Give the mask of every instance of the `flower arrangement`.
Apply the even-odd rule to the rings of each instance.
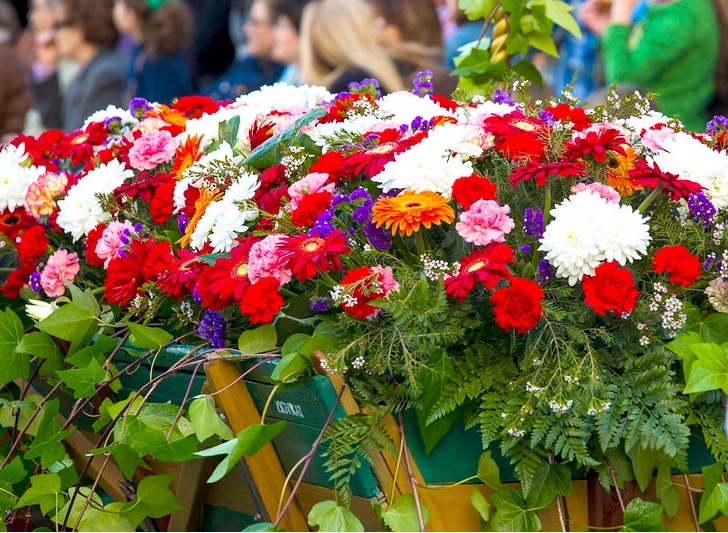
[[[607,105],[587,110],[566,95],[548,102],[531,101],[524,81],[489,98],[431,95],[424,73],[415,93],[380,94],[375,80],[366,80],[335,96],[320,87],[273,85],[226,104],[184,97],[170,107],[137,100],[126,110],[110,108],[89,118],[83,130],[19,137],[0,152],[0,245],[14,261],[2,289],[5,298],[29,301],[26,311],[37,329],[57,338],[60,324],[94,324],[76,335],[59,336],[74,348],[91,346],[89,332],[106,338],[127,327],[142,348],[157,349],[177,337],[236,358],[244,348],[238,337],[279,331],[272,349],[299,334],[320,343],[321,350],[288,349],[277,365],[277,379],[290,384],[318,372],[340,373],[359,401],[377,415],[357,420],[373,433],[383,416],[414,408],[428,450],[459,420],[481,432],[484,449],[496,444],[514,464],[523,489],[516,496],[523,516],[535,516],[533,501],[550,475],[567,467],[595,471],[606,487],[636,478],[641,488],[674,467],[686,473],[690,432],[697,429],[722,469],[728,462],[721,393],[728,385],[717,369],[728,369],[728,257],[726,219],[728,188],[727,120],[718,116],[703,133],[686,132],[678,121],[654,112],[639,94],[609,100]],[[116,349],[113,342],[94,359],[60,360],[54,372],[83,372],[94,387],[110,381],[106,353]],[[675,487],[668,479],[658,496],[667,515],[676,513]],[[705,487],[716,503],[699,511],[703,523],[719,514],[717,482]],[[514,528],[496,497],[490,523],[495,528]],[[334,423],[326,437],[331,447],[352,427]],[[41,357],[21,345],[21,334],[10,352]],[[338,484],[344,508],[348,499],[346,483]],[[351,467],[350,463],[330,463],[333,473]],[[3,327],[18,319],[9,309]]]

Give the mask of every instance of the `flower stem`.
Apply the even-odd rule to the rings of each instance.
[[[418,257],[426,253],[428,247],[425,241],[424,231],[415,231],[416,248],[418,253]]]
[[[661,182],[639,206],[638,210],[640,214],[644,214],[647,209],[662,192],[664,186]]]

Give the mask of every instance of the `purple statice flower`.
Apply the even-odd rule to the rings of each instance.
[[[707,272],[710,272],[713,262],[717,259],[717,255],[713,252],[712,252],[707,255],[705,262],[704,260],[703,269],[703,270]]]
[[[413,82],[413,89],[412,93],[418,96],[426,96],[433,93],[434,89],[433,84],[433,70],[423,70],[418,72]]]
[[[371,202],[372,198],[368,191],[363,187],[359,187],[353,191],[349,197],[349,201],[354,201],[363,197],[366,201]]]
[[[193,290],[193,301],[196,303],[202,303],[202,298],[199,292],[197,285],[196,284]]]
[[[40,281],[41,281],[41,275],[38,271],[31,273],[29,280],[29,285],[32,290],[37,293],[40,293],[42,288]]]
[[[114,116],[107,118],[104,122],[104,127],[109,131],[113,133],[121,133],[122,121],[121,117]]]
[[[515,101],[512,99],[508,92],[500,89],[496,89],[492,101],[495,103],[502,104],[506,104],[512,106],[516,105]]]
[[[131,239],[131,233],[129,229],[130,228],[125,228],[122,232],[119,237],[119,239],[124,245],[128,245],[130,243]]]
[[[364,204],[358,207],[353,211],[351,216],[354,221],[361,225],[366,224],[371,218],[372,202],[365,202]]]
[[[332,222],[335,215],[333,208],[328,208],[318,217],[308,234],[312,236],[316,235],[320,237],[325,237],[335,230]]]
[[[713,217],[718,212],[712,203],[702,191],[690,195],[687,201],[689,212],[696,222],[701,222],[705,229],[709,228]]]
[[[529,254],[531,251],[531,246],[527,244],[522,244],[521,246],[520,244],[520,249],[521,253],[525,254]]]
[[[535,210],[531,208],[524,209],[524,229],[525,233],[531,236],[535,236],[538,240],[543,236],[544,228],[544,219],[542,210],[538,208]]]
[[[342,193],[337,193],[332,196],[331,205],[330,203],[331,207],[334,207],[341,203],[346,202],[350,202],[351,200],[350,196],[347,195]]]
[[[553,275],[552,267],[547,260],[541,260],[538,264],[537,272],[536,277],[536,283],[543,284],[547,282],[552,279]]]
[[[540,112],[539,110],[539,116],[544,122],[546,124],[550,126],[554,126],[555,120],[553,113],[549,111],[545,110],[541,110]]]
[[[309,306],[312,311],[317,312],[325,312],[331,309],[331,303],[328,299],[324,298],[314,298],[309,302]]]
[[[213,311],[206,310],[205,314],[200,323],[198,329],[198,335],[204,339],[209,341],[212,347],[216,349],[223,348],[225,345],[225,341],[227,325],[225,319],[219,314]]]
[[[177,222],[180,233],[185,234],[187,228],[189,223],[189,220],[187,216],[183,214],[182,214],[178,217]]]
[[[392,245],[391,233],[384,228],[384,226],[378,227],[370,221],[367,224],[363,226],[363,231],[372,246],[381,251],[387,251]]]
[[[709,134],[716,134],[721,129],[728,129],[728,120],[725,116],[719,115],[715,115],[713,119],[708,122],[706,126],[706,132]]]
[[[138,97],[131,100],[129,106],[129,112],[138,120],[140,120],[146,111],[152,110],[152,107],[146,99]]]
[[[409,126],[406,124],[401,124],[399,127],[400,132],[403,133],[407,132],[409,130]]]

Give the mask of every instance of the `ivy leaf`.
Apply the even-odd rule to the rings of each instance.
[[[123,442],[132,448],[141,456],[150,455],[161,461],[183,461],[192,458],[197,448],[197,439],[189,436],[195,432],[188,420],[178,416],[179,407],[172,404],[145,404],[137,415],[128,415],[125,422],[121,419],[115,426],[115,435],[117,442]]]
[[[66,457],[66,451],[61,441],[74,432],[75,428],[63,431],[61,431],[62,424],[57,417],[60,403],[57,398],[46,403],[42,418],[37,431],[35,439],[25,454],[25,458],[29,459],[40,458],[42,467],[47,469],[56,462],[61,461]]]
[[[61,368],[62,368],[64,356],[59,348],[50,336],[42,332],[35,331],[24,335],[17,347],[17,352],[21,354],[26,354],[37,357],[44,360],[40,370],[43,375],[48,375]]]
[[[544,507],[553,501],[560,495],[567,496],[571,495],[571,472],[566,465],[542,463],[534,474],[526,499],[528,506],[534,508],[539,508]]]
[[[15,456],[11,462],[4,468],[0,470],[0,510],[5,511],[14,508],[18,497],[14,494],[13,485],[18,483],[25,479],[27,473],[19,456]]]
[[[218,435],[224,440],[231,440],[234,436],[232,431],[222,419],[215,409],[215,402],[210,396],[194,400],[190,405],[188,415],[197,437],[200,442],[203,442],[213,435]]]
[[[231,470],[244,455],[252,456],[281,432],[287,424],[284,420],[271,425],[259,424],[251,425],[244,429],[233,439],[220,445],[195,453],[199,456],[226,455],[220,462],[208,479],[208,483],[213,483],[220,480]]]
[[[319,526],[319,531],[336,532],[361,532],[365,531],[363,526],[359,520],[348,508],[337,505],[335,501],[328,500],[316,503],[310,510],[307,520],[310,526]]]
[[[244,532],[281,532],[286,531],[278,528],[275,524],[268,522],[260,522],[251,525],[242,530]]]
[[[131,479],[138,466],[148,469],[150,468],[144,461],[140,455],[133,449],[125,444],[120,443],[109,446],[94,449],[88,452],[88,455],[97,456],[109,452],[113,457],[122,473],[127,479]]]
[[[568,31],[577,38],[581,38],[582,34],[577,22],[571,14],[573,7],[565,2],[558,0],[532,0],[531,5],[545,5],[546,16],[555,23]]]
[[[100,526],[99,521],[103,506],[103,502],[99,496],[88,487],[80,487],[74,501],[69,513],[69,507],[70,499],[53,518],[54,522],[61,524],[66,518],[67,513],[69,517],[65,523],[69,528],[73,528],[78,521],[78,531],[105,531]],[[85,501],[89,499],[93,503],[87,506]]]
[[[306,334],[302,333],[296,333],[288,337],[281,348],[281,354],[284,358],[286,355],[298,353],[301,348],[308,340],[312,338],[311,335]]]
[[[36,475],[30,478],[31,487],[27,489],[15,506],[16,510],[17,509],[31,505],[38,505],[43,513],[45,514],[56,506],[59,494],[61,490],[61,477],[57,474],[53,473]]]
[[[257,354],[275,349],[277,345],[277,334],[274,326],[267,324],[250,330],[243,331],[238,340],[238,348],[241,353],[248,355]]]
[[[299,353],[293,353],[283,357],[276,365],[271,374],[270,378],[275,382],[279,382],[288,383],[296,381],[300,377],[308,372],[312,367],[311,361]]]
[[[693,331],[684,332],[664,346],[673,352],[677,355],[682,358],[684,374],[686,381],[690,373],[692,365],[697,359],[695,352],[691,349],[691,345],[704,342],[704,339],[697,333]]]
[[[135,527],[127,518],[121,515],[122,508],[126,502],[112,502],[107,505],[97,514],[93,515],[93,527],[95,531],[122,532],[134,531]],[[81,521],[87,520],[86,515]]]
[[[490,519],[490,504],[480,491],[474,486],[470,495],[470,501],[473,506],[479,513],[483,521],[488,522]]]
[[[411,494],[402,494],[394,499],[388,510],[382,513],[382,518],[385,524],[394,532],[409,531],[420,531],[420,526],[414,496]],[[423,503],[421,506],[425,525],[429,522],[431,516],[431,512]]]
[[[85,368],[81,368],[66,370],[59,370],[57,373],[61,380],[74,391],[74,398],[87,398],[95,395],[97,391],[96,386],[104,380],[106,376],[106,372],[101,365],[96,359],[91,359],[89,363]]]
[[[173,340],[174,336],[162,329],[157,327],[152,327],[134,323],[127,320],[124,320],[128,327],[131,334],[129,342],[137,347],[148,350],[157,350]]]
[[[491,451],[486,451],[480,456],[478,465],[477,476],[484,484],[496,491],[502,490],[503,486],[500,480],[499,467],[493,459],[491,455]]]
[[[679,508],[680,503],[678,489],[672,482],[671,474],[671,466],[669,461],[663,461],[658,468],[656,484],[656,494],[663,506],[666,514],[670,517],[674,517]]]
[[[527,510],[524,500],[519,491],[510,489],[494,493],[491,497],[491,501],[495,510],[489,525],[491,531],[539,531],[541,528],[541,523],[535,511]]]
[[[702,468],[703,473],[704,491],[700,501],[699,520],[701,524],[710,520],[720,511],[724,514],[728,515],[728,484],[720,482],[724,470],[721,462]]]
[[[169,487],[173,475],[155,475],[145,477],[139,484],[136,491],[136,499],[124,504],[121,510],[122,515],[136,528],[146,517],[159,518],[185,508],[179,502]]]
[[[728,355],[725,351],[728,349],[712,343],[697,343],[690,346],[697,358],[697,360],[693,362],[690,373],[684,392],[684,394],[702,392],[718,389],[728,392]]]
[[[66,362],[79,368],[88,366],[89,362],[94,358],[100,359],[100,357],[116,348],[119,342],[117,339],[104,335],[98,335],[94,340],[92,344],[79,350],[71,356],[66,358]]]
[[[624,517],[624,525],[621,530],[626,532],[637,531],[665,531],[662,519],[662,506],[653,502],[645,502],[639,498],[635,498],[630,502],[625,510]]]
[[[47,333],[52,336],[74,343],[79,343],[89,336],[91,330],[95,333],[94,328],[98,329],[97,320],[96,315],[74,303],[69,303],[62,306],[36,325],[38,329]]]
[[[18,316],[9,308],[4,311],[0,311],[0,357],[3,363],[0,367],[0,387],[18,378],[27,379],[29,375],[30,365],[30,361],[29,356],[23,353],[19,353],[15,350],[23,338],[23,326]]]
[[[258,168],[266,168],[274,166],[280,162],[282,156],[281,147],[290,144],[293,139],[297,137],[298,133],[304,126],[313,121],[324,116],[327,110],[320,108],[314,108],[305,115],[301,117],[285,130],[268,139],[256,148],[246,159],[245,164]]]
[[[86,310],[95,317],[100,315],[101,310],[97,300],[90,289],[83,291],[72,283],[64,279],[64,283],[69,289],[71,296],[72,302],[82,308]]]

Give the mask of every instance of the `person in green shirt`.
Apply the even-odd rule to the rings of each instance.
[[[646,9],[639,21],[633,20],[633,14],[641,0],[614,0],[606,8],[604,0],[588,0],[580,12],[579,17],[585,26],[601,37],[601,49],[608,83],[628,84],[656,94],[656,104],[661,112],[669,116],[676,115],[688,129],[699,132],[706,130],[707,108],[715,92],[715,80],[719,49],[719,28],[712,0],[646,0]]]

